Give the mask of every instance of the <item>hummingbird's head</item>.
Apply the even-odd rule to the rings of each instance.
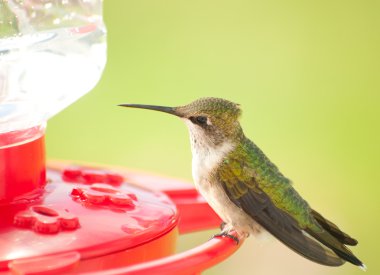
[[[234,141],[240,136],[242,132],[239,121],[241,110],[238,104],[232,102],[221,98],[213,98],[200,98],[187,105],[178,107],[176,109],[180,116],[185,122],[188,128],[194,142],[200,142],[206,145],[218,145],[225,141]]]
[[[238,120],[241,113],[239,105],[224,99],[218,98],[210,98],[201,98],[194,101],[187,105],[176,107],[168,107],[148,105],[132,104],[122,104],[119,106],[148,109],[159,111],[171,114],[179,117],[184,120],[189,130],[193,144],[198,144],[201,146],[217,146],[226,141],[233,142],[239,139],[243,134],[240,124]]]

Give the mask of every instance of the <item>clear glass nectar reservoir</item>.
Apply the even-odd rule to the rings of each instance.
[[[45,123],[48,119],[79,98],[93,88],[99,80],[106,62],[106,30],[102,18],[102,0],[64,0],[58,1],[32,0],[26,1],[10,0],[2,2],[0,12],[0,133],[14,131],[28,128]]]

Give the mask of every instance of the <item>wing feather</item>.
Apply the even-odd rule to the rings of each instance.
[[[293,188],[289,180],[282,175],[276,166],[269,161],[259,148],[252,143],[247,143],[251,150],[257,150],[256,154],[250,154],[245,151],[232,152],[224,161],[217,172],[217,178],[233,203],[242,209],[265,229],[290,248],[304,257],[321,264],[331,266],[341,266],[346,260],[356,265],[363,265],[343,244],[355,245],[357,242],[339,229],[336,225],[325,219],[317,212],[311,209]],[[271,197],[264,190],[273,192]]]
[[[339,266],[345,262],[329,249],[319,243],[309,236],[304,234],[297,224],[297,222],[286,213],[275,207],[267,195],[263,192],[259,194],[251,190],[237,199],[231,199],[235,204],[240,207],[269,232],[294,251],[311,260],[318,263],[331,266]],[[227,193],[232,197],[233,196],[224,183],[224,187]]]

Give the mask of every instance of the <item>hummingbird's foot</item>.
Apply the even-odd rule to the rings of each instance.
[[[226,222],[222,222],[220,225],[220,229],[222,232],[227,224]]]
[[[212,239],[213,238],[218,237],[227,237],[235,241],[237,245],[238,245],[240,241],[239,240],[236,236],[232,235],[227,232],[221,232],[221,233],[213,235]]]

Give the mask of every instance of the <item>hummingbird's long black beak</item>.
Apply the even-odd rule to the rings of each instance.
[[[158,111],[171,114],[177,116],[181,117],[180,113],[176,111],[176,108],[174,107],[158,106],[152,105],[134,104],[119,104],[118,106],[126,107],[135,108],[145,109]]]

